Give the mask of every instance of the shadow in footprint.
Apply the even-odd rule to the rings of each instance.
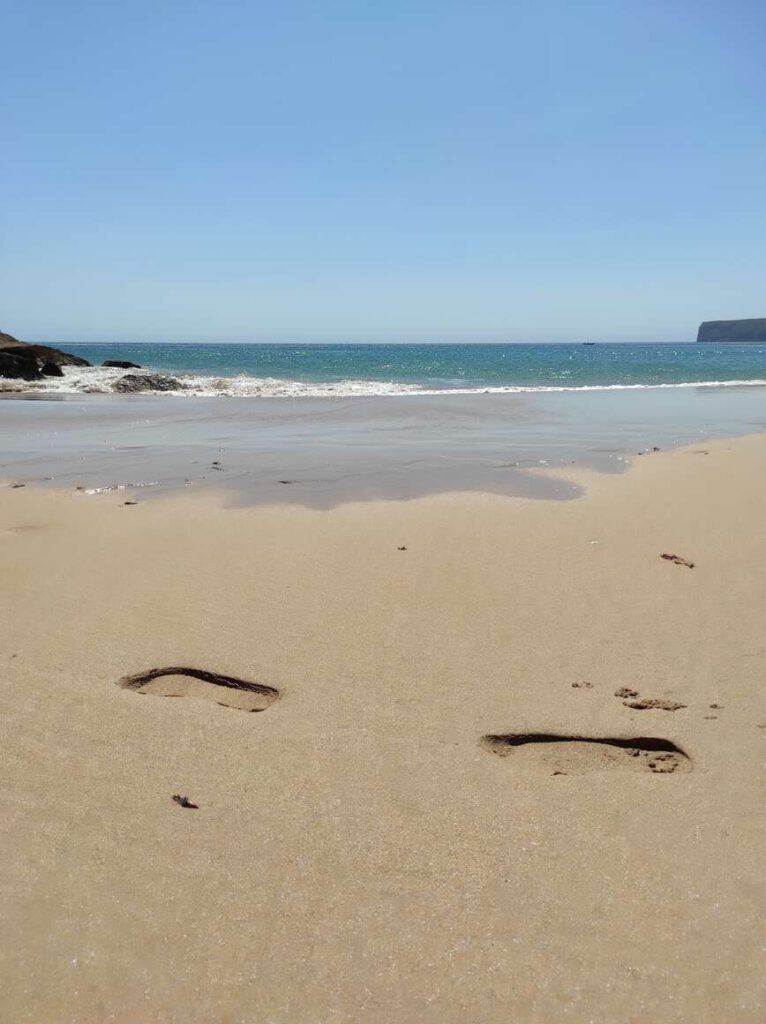
[[[671,741],[652,737],[587,737],[558,734],[524,733],[525,734],[485,735],[481,742],[485,748],[502,757],[511,756],[522,766],[558,774],[584,774],[590,772],[608,770],[639,771],[662,774],[669,774],[677,771],[688,772],[692,770],[692,761],[683,750]]]
[[[153,669],[122,678],[118,682],[119,686],[139,693],[171,697],[188,697],[212,701],[219,705],[249,712],[257,712],[265,710],[281,698],[279,691],[269,686],[190,667],[166,667]]]

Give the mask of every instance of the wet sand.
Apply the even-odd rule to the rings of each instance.
[[[519,394],[445,395],[332,399],[185,398],[156,395],[131,396],[97,395],[41,400],[0,399],[0,476],[47,486],[98,488],[140,484],[143,495],[225,487],[231,503],[262,504],[289,501],[325,509],[345,501],[418,498],[429,494],[475,491],[524,497],[571,499],[581,492],[570,480],[528,470],[576,466],[618,473],[645,451],[766,430],[766,388],[701,387]]]
[[[124,493],[96,495],[30,486],[0,489],[0,619],[3,623],[3,829],[0,863],[2,1016],[15,1024],[109,1021],[148,1024],[402,1022],[752,1024],[763,1020],[764,812],[766,540],[766,437],[752,436],[645,455],[624,475],[574,468],[548,471],[579,484],[581,497],[560,503],[475,492],[341,505],[321,512],[294,503],[232,509],[229,493],[203,489],[126,506]],[[125,685],[126,678],[160,667],[168,673]],[[686,558],[695,568],[660,558],[664,552]],[[644,700],[682,706],[633,708]]]

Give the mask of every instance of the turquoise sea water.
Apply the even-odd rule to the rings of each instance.
[[[471,490],[544,497],[572,497],[578,490],[561,479],[526,474],[526,469],[579,463],[611,471],[622,469],[641,452],[766,430],[766,346],[626,345],[487,345],[467,346],[107,345],[77,347],[95,366],[65,368],[64,376],[28,382],[0,397],[0,434],[3,438],[3,477],[96,489],[107,487],[174,489],[190,486],[223,486],[246,501],[298,501],[319,507],[365,498],[406,498],[440,491]],[[98,366],[107,358],[129,360],[173,376],[168,393],[153,387],[123,394],[125,370]]]
[[[285,394],[384,394],[424,391],[504,389],[550,389],[669,386],[701,383],[762,382],[766,381],[766,345],[650,344],[477,344],[473,345],[231,344],[135,344],[63,345],[97,365],[106,359],[128,359],[147,369],[166,371],[186,378],[195,390],[202,393]]]

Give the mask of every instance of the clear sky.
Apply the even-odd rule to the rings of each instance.
[[[2,157],[0,165],[0,329],[30,340],[406,341],[693,340],[700,319],[766,316],[766,3],[762,0],[310,0],[0,0]]]

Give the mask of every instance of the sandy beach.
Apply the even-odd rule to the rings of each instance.
[[[127,505],[125,492],[87,496],[70,488],[0,487],[0,615],[4,630],[2,687],[1,1020],[14,1024],[152,1024],[551,1023],[756,1024],[764,1019],[764,668],[766,436],[750,436],[645,455],[623,475],[562,468],[550,472],[581,485],[581,497],[555,502],[477,492],[436,494],[409,501],[346,502],[328,511],[287,504],[230,508],[226,490],[182,493]],[[169,666],[222,675],[214,681],[175,673],[125,687],[123,678]],[[676,554],[694,568],[660,557]]]

